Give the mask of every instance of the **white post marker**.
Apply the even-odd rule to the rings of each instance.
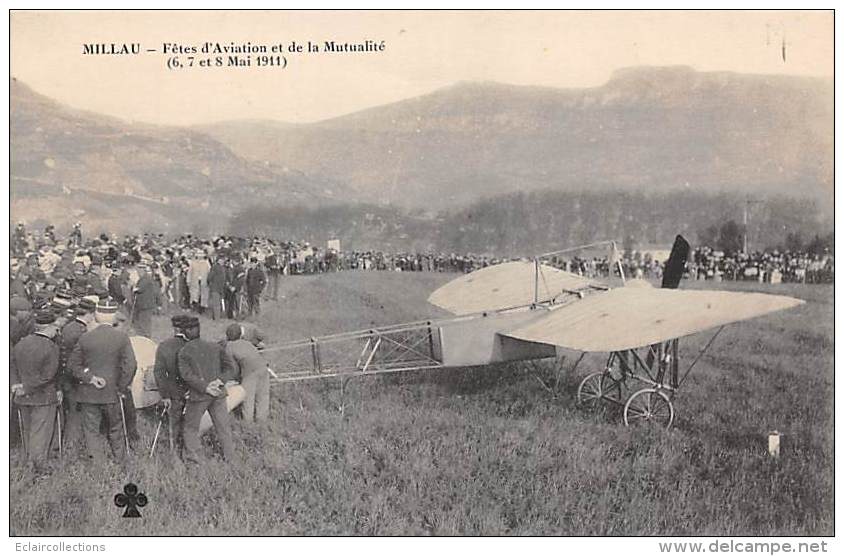
[[[780,434],[776,431],[772,431],[768,437],[768,447],[769,455],[775,459],[779,458],[780,454]]]

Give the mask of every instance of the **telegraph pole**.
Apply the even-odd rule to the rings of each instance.
[[[743,211],[743,224],[744,228],[743,233],[743,252],[746,256],[748,252],[748,215],[751,204],[759,204],[764,201],[752,199],[748,194],[745,201]]]

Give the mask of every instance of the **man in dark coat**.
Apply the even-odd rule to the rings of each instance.
[[[138,269],[140,274],[138,281],[134,289],[134,300],[132,325],[138,335],[151,338],[152,318],[153,313],[160,306],[160,288],[148,271],[148,268],[144,265],[138,265]]]
[[[221,263],[221,259],[218,257],[210,268],[208,275],[206,279],[209,290],[209,302],[212,319],[222,318],[222,302],[226,287],[226,273],[225,268]]]
[[[69,367],[73,375],[79,382],[76,392],[82,415],[82,428],[89,455],[99,461],[106,459],[106,448],[100,432],[101,421],[106,420],[108,442],[113,456],[118,463],[124,461],[126,456],[123,415],[119,395],[132,381],[137,365],[133,349],[126,333],[112,326],[117,310],[116,305],[107,303],[98,304],[95,315],[95,327],[81,336],[69,359]]]
[[[266,277],[265,272],[261,269],[256,257],[251,259],[251,266],[248,271],[246,277],[247,298],[248,310],[248,315],[260,314],[260,296],[266,284]]]
[[[55,315],[50,311],[39,311],[35,317],[36,327],[35,332],[21,339],[13,348],[10,359],[10,378],[14,404],[20,413],[23,428],[22,432],[28,463],[33,466],[35,472],[40,473],[44,471],[55,429],[58,398],[59,347],[52,340],[58,332],[52,324],[55,320]]]
[[[82,298],[75,310],[74,319],[67,322],[61,330],[60,350],[61,358],[59,382],[63,393],[64,419],[64,436],[65,444],[69,447],[79,446],[81,439],[81,413],[78,406],[76,392],[77,381],[68,368],[68,360],[80,338],[94,321],[94,311],[96,306],[90,299]]]
[[[220,345],[203,340],[199,338],[200,329],[198,319],[185,333],[189,341],[182,347],[178,354],[178,369],[189,390],[184,422],[185,461],[197,464],[200,447],[200,423],[202,415],[207,410],[212,420],[226,460],[234,462],[235,454],[226,400],[227,395],[225,383],[236,378],[237,369],[233,360]]]
[[[117,268],[113,268],[113,272],[109,277],[107,283],[108,294],[115,302],[121,305],[125,302],[123,291],[123,288],[128,276],[125,271]]]
[[[245,286],[246,278],[246,272],[238,258],[228,264],[226,274],[226,313],[228,318],[236,319],[240,317],[241,312],[243,309],[240,305],[240,296]]]
[[[178,367],[178,355],[181,349],[188,341],[185,330],[198,326],[198,318],[187,315],[177,315],[171,318],[171,323],[174,329],[174,336],[163,341],[158,345],[155,356],[154,371],[155,380],[164,405],[168,413],[169,430],[172,450],[175,443],[181,448],[183,444],[183,419],[188,388],[181,376]]]

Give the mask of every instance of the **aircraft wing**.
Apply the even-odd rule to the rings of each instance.
[[[531,304],[535,301],[536,269],[534,262],[516,261],[491,266],[475,271],[455,279],[436,290],[429,296],[428,301],[434,305],[458,315],[469,314]],[[538,283],[539,289],[539,301],[546,301],[558,295],[564,290],[577,290],[599,284],[583,277],[541,264]]]
[[[609,352],[637,348],[703,331],[715,327],[794,307],[805,302],[795,298],[767,294],[718,291],[697,291],[643,288],[619,288],[589,297],[551,312],[545,317],[518,328],[500,333],[505,336],[527,341],[545,343],[584,352]]]

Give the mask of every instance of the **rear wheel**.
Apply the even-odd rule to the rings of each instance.
[[[624,408],[624,419],[625,425],[630,426],[645,424],[654,425],[669,428],[673,422],[674,416],[674,410],[672,402],[663,391],[651,388],[647,388],[635,392],[627,401]]]
[[[623,387],[623,383],[615,379],[606,371],[601,371],[586,376],[581,382],[577,391],[577,396],[578,404],[591,409],[595,408],[602,401],[617,402],[620,406],[622,397],[621,394]]]
[[[604,374],[603,372],[597,372],[586,376],[581,382],[577,391],[577,400],[579,405],[592,409],[596,408],[603,396],[603,382],[602,378]]]

